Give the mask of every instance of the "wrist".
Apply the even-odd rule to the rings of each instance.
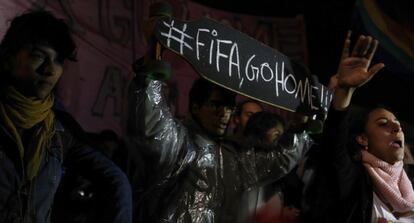
[[[355,88],[347,87],[338,87],[335,89],[334,96],[332,103],[332,107],[336,110],[342,111],[346,109],[350,104]]]

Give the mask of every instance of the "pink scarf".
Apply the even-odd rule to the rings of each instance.
[[[362,152],[362,158],[363,164],[366,168],[373,182],[375,190],[381,199],[386,203],[390,205],[394,209],[390,211],[404,212],[409,211],[414,209],[414,193],[412,185],[405,172],[403,169],[403,162],[401,161],[397,162],[393,165],[390,164],[376,157],[364,149]]]

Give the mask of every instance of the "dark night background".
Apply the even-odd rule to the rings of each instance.
[[[348,29],[355,26],[352,22],[354,11],[355,0],[325,0],[317,1],[295,0],[284,0],[270,1],[260,0],[248,1],[226,0],[222,1],[216,0],[197,0],[198,3],[215,8],[233,12],[262,16],[273,16],[277,17],[292,16],[299,14],[303,14],[305,18],[307,37],[307,42],[309,57],[309,67],[313,74],[317,75],[323,84],[327,84],[330,76],[335,73],[339,60],[342,49],[344,39]],[[414,94],[414,74],[410,73],[396,73],[384,68],[367,84],[356,91],[353,99],[353,103],[361,106],[377,104],[384,104],[390,107],[396,113],[398,118],[404,122],[414,125],[414,104],[411,105]],[[408,16],[404,18],[412,22],[414,16],[408,13],[411,3],[407,0],[397,1],[400,5],[398,14]],[[391,1],[379,0],[390,9],[397,9],[397,2]],[[400,10],[407,10],[405,14]],[[358,35],[354,32],[354,37]]]

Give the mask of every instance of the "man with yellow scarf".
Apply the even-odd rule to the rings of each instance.
[[[67,119],[68,115],[54,110],[54,97],[53,90],[64,70],[63,65],[66,59],[74,60],[76,46],[68,27],[62,20],[45,11],[30,11],[13,19],[9,28],[0,44],[0,222],[39,223],[45,223],[50,222],[50,213],[55,193],[61,179],[63,166],[74,169],[84,174],[101,188],[105,189],[107,204],[102,211],[104,218],[101,222],[113,222],[126,223],[131,222],[131,190],[127,179],[119,168],[97,151],[87,146],[78,138],[79,130],[72,127],[77,125],[73,119]]]

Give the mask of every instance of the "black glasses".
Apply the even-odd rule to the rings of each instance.
[[[217,100],[210,100],[206,102],[205,101],[205,105],[214,110],[219,110],[220,108],[224,108],[226,112],[229,111],[233,111],[235,106],[228,103],[228,102]]]

